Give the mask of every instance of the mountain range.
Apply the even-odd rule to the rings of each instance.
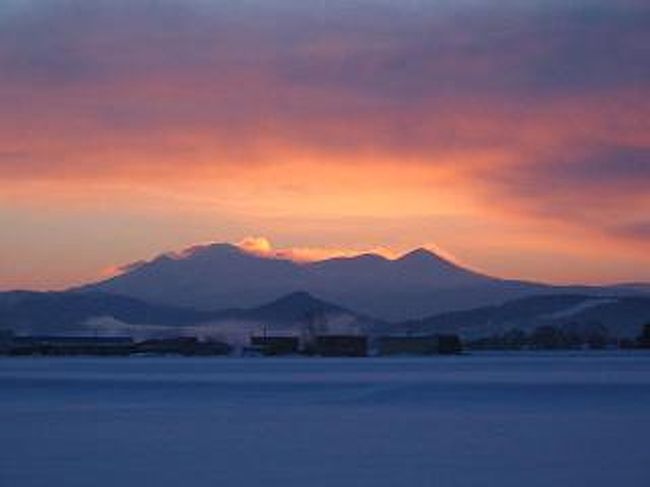
[[[648,285],[642,283],[600,287],[560,286],[495,278],[463,268],[427,250],[419,249],[393,260],[372,254],[303,263],[254,255],[230,244],[215,244],[192,249],[179,255],[166,254],[149,261],[130,266],[113,278],[61,292],[16,291],[0,293],[0,326],[21,334],[74,333],[233,333],[241,335],[267,330],[297,332],[307,326],[325,327],[329,332],[398,333],[458,333],[466,339],[498,334],[515,328],[526,331],[545,325],[553,326],[603,324],[614,336],[635,337],[643,324],[650,321],[650,296]]]
[[[525,281],[501,279],[463,268],[425,249],[418,249],[393,260],[374,254],[334,258],[313,262],[300,263],[286,259],[257,256],[231,244],[213,244],[195,248],[179,255],[165,254],[150,261],[129,266],[126,271],[112,278],[80,287],[78,291],[102,292],[131,297],[160,305],[184,307],[206,311],[234,308],[249,308],[294,292],[305,291],[346,308],[384,320],[397,321],[419,318],[440,313],[498,304],[513,299],[542,294],[626,295],[638,293],[642,285],[599,287],[577,286],[555,286]]]

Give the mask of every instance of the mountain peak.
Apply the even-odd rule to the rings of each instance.
[[[231,254],[240,254],[245,253],[241,248],[235,245],[227,243],[209,243],[207,244],[195,245],[184,250],[175,255],[179,258],[188,258],[197,256],[214,254],[218,253]]]
[[[351,265],[360,264],[369,264],[386,262],[388,261],[383,255],[368,252],[356,255],[348,256],[338,256],[312,262],[310,264],[315,266],[335,264]]]
[[[431,260],[448,262],[447,260],[441,257],[435,253],[425,248],[421,247],[413,250],[403,255],[396,260],[401,261],[422,261]]]
[[[344,309],[334,304],[318,299],[308,292],[302,291],[297,291],[281,297],[274,301],[254,309],[253,312],[257,318],[281,321],[297,321],[306,319],[310,314],[325,314],[346,312]]]
[[[304,291],[296,291],[283,296],[263,306],[264,308],[289,306],[293,307],[314,309],[315,308],[323,308],[336,307],[328,303],[317,298],[308,292]]]

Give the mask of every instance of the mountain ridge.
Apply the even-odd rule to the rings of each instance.
[[[297,291],[307,291],[323,299],[364,314],[390,321],[408,320],[445,312],[497,304],[522,297],[546,293],[573,293],[586,291],[597,294],[619,293],[628,294],[639,292],[638,287],[556,286],[528,281],[502,279],[467,269],[423,248],[414,249],[393,260],[371,252],[349,257],[336,257],[309,262],[297,262],[282,256],[262,256],[228,243],[215,243],[191,248],[181,252],[164,254],[127,270],[120,275],[73,289],[83,291],[98,291],[127,296],[162,305],[185,307],[206,311],[251,307]]]

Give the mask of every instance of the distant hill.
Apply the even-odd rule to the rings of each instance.
[[[251,309],[235,310],[228,310],[220,313],[216,313],[214,317],[235,317],[241,319],[247,319],[253,321],[266,321],[272,323],[295,323],[303,321],[311,316],[323,316],[343,314],[355,314],[350,311],[331,303],[320,300],[308,293],[303,291],[289,294],[271,302]]]
[[[199,311],[167,306],[154,305],[132,298],[96,292],[87,293],[12,291],[0,293],[0,327],[12,328],[15,332],[40,334],[78,331],[83,323],[92,318],[109,317],[121,322],[163,326],[188,325],[207,320],[210,314]]]
[[[290,293],[260,306],[211,311],[199,311],[188,308],[154,305],[137,299],[97,292],[38,292],[17,291],[0,293],[0,328],[10,328],[19,334],[100,333],[190,333],[194,332],[235,334],[241,336],[264,329],[294,333],[311,326],[323,331],[337,332],[390,333],[457,333],[466,338],[475,338],[504,333],[513,329],[528,331],[544,325],[577,327],[596,324],[605,326],[613,336],[634,337],[638,335],[642,325],[650,321],[650,297],[612,296],[599,296],[576,294],[542,295],[513,300],[499,305],[433,315],[423,319],[389,323],[315,297],[307,292]]]
[[[640,334],[643,324],[650,322],[650,297],[593,296],[583,295],[545,295],[513,300],[498,306],[491,306],[462,311],[445,313],[421,319],[385,326],[382,330],[397,330],[415,333],[457,333],[466,338],[475,338],[504,333],[513,329],[530,331],[540,326],[572,327],[597,324],[605,326],[611,335],[619,337],[635,337]]]
[[[223,328],[253,331],[265,327],[272,329],[297,330],[310,324],[332,327],[343,330],[367,330],[376,325],[378,321],[330,303],[318,299],[306,292],[296,292],[260,306],[248,309],[234,309],[211,311],[198,311],[186,308],[153,305],[131,298],[103,293],[61,292],[36,292],[17,291],[0,293],[0,328],[9,328],[20,334],[35,334],[88,333],[99,330],[103,332],[142,332],[149,329],[154,333],[159,333],[166,329],[179,332],[194,327],[216,331]],[[92,323],[102,323],[98,328]]]
[[[150,261],[133,265],[116,277],[81,287],[81,291],[102,292],[126,296],[161,305],[190,308],[206,311],[233,308],[250,308],[288,294],[304,290],[343,307],[386,320],[398,321],[451,311],[499,304],[513,299],[539,294],[560,293],[609,294],[624,295],[642,292],[641,284],[630,288],[623,285],[610,288],[575,286],[562,287],[522,281],[500,279],[465,269],[425,249],[418,249],[394,260],[373,254],[329,259],[315,262],[299,263],[290,260],[256,256],[230,244],[213,244],[191,249],[178,255],[163,255]]]

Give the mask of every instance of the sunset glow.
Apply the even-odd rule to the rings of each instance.
[[[127,263],[206,242],[234,242],[257,254],[307,260],[372,251],[391,257],[424,245],[490,275],[547,281],[593,283],[650,280],[650,73],[648,63],[650,8],[643,1],[513,2],[399,2],[360,0],[313,4],[287,0],[257,1],[43,1],[11,0],[0,9],[0,288],[62,288],[101,277]]]

